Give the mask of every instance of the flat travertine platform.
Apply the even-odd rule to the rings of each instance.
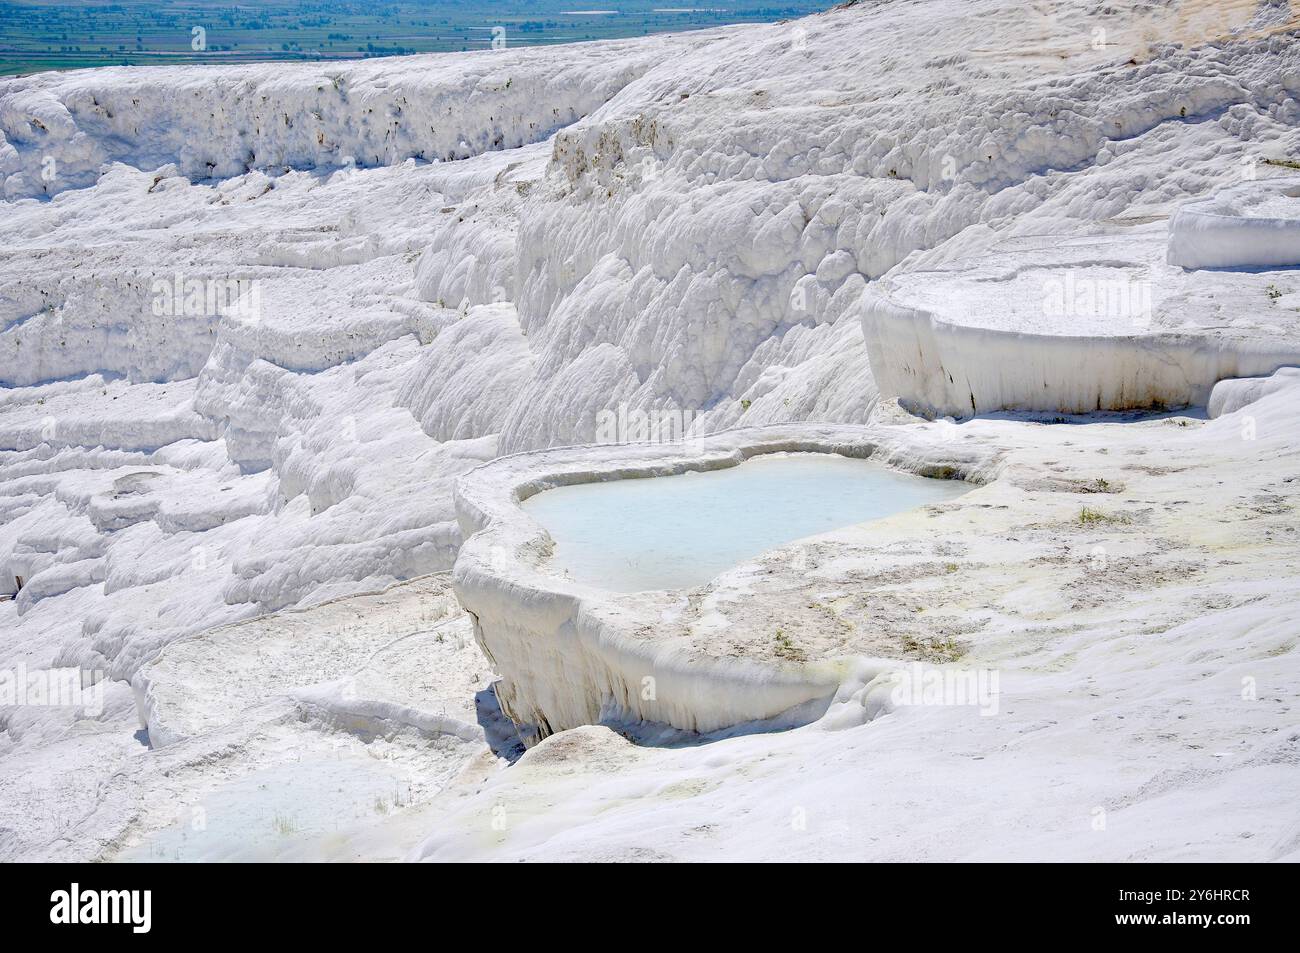
[[[1300,287],[1294,272],[1265,262],[1248,270],[1190,270],[1169,263],[1187,243],[1161,221],[1125,226],[1108,225],[1088,234],[1023,235],[998,241],[982,254],[935,266],[906,267],[868,286],[862,295],[862,325],[873,375],[883,397],[897,397],[905,407],[928,416],[966,417],[1005,410],[1075,413],[1203,406],[1218,380],[1267,374],[1300,360]],[[1174,222],[1187,220],[1180,210]]]
[[[1092,419],[1061,427],[1011,419],[861,427],[786,426],[740,430],[673,445],[585,447],[520,454],[485,465],[458,482],[457,511],[466,537],[452,577],[457,594],[475,620],[475,635],[501,677],[496,687],[503,709],[535,739],[560,730],[603,721],[649,721],[705,733],[744,724],[793,725],[821,718],[836,703],[845,703],[836,718],[868,719],[889,708],[890,674],[909,664],[1014,667],[1010,647],[1145,614],[1155,632],[1190,621],[1207,609],[1195,590],[1205,581],[1244,586],[1259,573],[1247,550],[1280,544],[1300,558],[1292,513],[1300,482],[1279,485],[1248,461],[1273,445],[1254,436],[1255,404],[1212,421],[1184,417]],[[978,488],[955,499],[800,541],[761,555],[692,590],[619,594],[576,583],[549,568],[550,538],[518,504],[551,486],[732,466],[756,454],[792,449],[870,456],[912,472],[968,479]],[[1286,375],[1266,400],[1280,413],[1291,379]],[[1240,520],[1252,520],[1250,537],[1240,533]]]

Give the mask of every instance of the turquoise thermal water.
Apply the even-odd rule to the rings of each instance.
[[[551,566],[565,571],[576,581],[620,592],[693,587],[706,583],[724,571],[763,552],[792,541],[958,496],[971,488],[964,482],[924,478],[896,471],[875,462],[822,453],[766,454],[725,470],[581,484],[549,490],[525,500],[523,508],[548,531],[556,544]]]

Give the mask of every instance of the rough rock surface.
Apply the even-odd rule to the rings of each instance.
[[[1293,8],[1276,2],[965,2],[904,0],[846,7],[800,21],[612,43],[321,65],[87,70],[0,81],[0,595],[0,672],[76,668],[103,679],[101,708],[0,704],[0,856],[84,858],[175,852],[178,804],[238,815],[269,773],[343,745],[346,763],[388,754],[422,781],[412,802],[334,835],[289,818],[258,856],[398,856],[428,837],[418,856],[567,857],[903,857],[1008,856],[987,837],[990,817],[1010,831],[1019,856],[1287,858],[1298,846],[1285,796],[1295,785],[1292,504],[1294,432],[1285,375],[1208,394],[1209,377],[1169,381],[1161,402],[1206,401],[1219,417],[1055,427],[1022,418],[955,424],[899,417],[863,334],[863,294],[879,283],[977,261],[1007,241],[1151,229],[1155,248],[1179,209],[1243,184],[1285,178],[1300,148],[1300,51]],[[933,427],[1006,451],[1038,489],[996,479],[935,532],[971,553],[896,552],[900,562],[993,566],[979,594],[961,573],[900,579],[899,602],[864,575],[884,556],[872,538],[842,537],[854,651],[934,657],[927,630],[901,613],[934,587],[935,632],[1025,687],[992,719],[958,708],[907,708],[863,724],[863,702],[848,690],[812,726],[688,748],[632,748],[603,726],[552,736],[505,772],[490,751],[510,753],[485,702],[474,705],[485,741],[445,736],[430,756],[431,700],[462,696],[483,660],[428,651],[428,671],[390,694],[388,674],[362,685],[344,717],[311,694],[336,666],[284,652],[301,616],[451,568],[463,540],[451,496],[458,478],[503,454],[594,442],[603,413],[688,413],[696,434],[771,424]],[[1300,289],[1291,270],[1203,275],[1226,290],[1217,325],[1188,328],[1228,352],[1244,339],[1288,346]],[[1099,581],[1023,561],[1059,558],[1048,538],[1084,507],[1069,487],[1099,478],[1121,486],[1128,523],[1103,523],[1119,553]],[[268,691],[299,700],[254,719],[262,694],[223,685],[222,672],[260,665],[285,667]],[[1026,379],[1015,353],[972,363],[970,373]],[[783,607],[814,649],[836,642],[795,605]],[[375,612],[376,626],[421,616],[416,595]],[[378,712],[411,709],[408,727],[376,743]],[[188,686],[235,711],[229,722],[189,703]],[[757,620],[727,636],[761,658]],[[160,747],[141,744],[135,688]],[[379,654],[382,672],[403,671],[402,654]]]

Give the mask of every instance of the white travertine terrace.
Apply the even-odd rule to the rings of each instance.
[[[504,711],[538,737],[606,718],[659,722],[684,730],[710,732],[748,722],[800,723],[820,716],[843,682],[866,671],[884,670],[885,664],[845,655],[784,662],[759,643],[747,657],[726,656],[693,639],[680,617],[681,591],[616,593],[560,577],[544,565],[552,544],[547,533],[517,504],[546,488],[602,480],[660,476],[732,466],[759,454],[782,452],[818,452],[881,460],[922,475],[985,481],[996,471],[996,458],[988,449],[960,451],[899,428],[778,425],[733,431],[674,444],[595,446],[512,455],[479,468],[457,483],[457,512],[466,541],[452,573],[457,596],[474,618],[476,637],[502,677],[495,689]]]
[[[1214,385],[1222,379],[1270,374],[1280,366],[1300,362],[1300,316],[1293,307],[1275,307],[1267,289],[1273,281],[1287,282],[1285,272],[1186,271],[1165,262],[1166,227],[1164,222],[1092,229],[1084,234],[1056,233],[1025,235],[999,241],[982,252],[933,265],[906,265],[867,287],[861,301],[863,331],[874,380],[881,393],[924,415],[964,417],[999,411],[1078,413],[1204,406]],[[1178,233],[1169,239],[1172,259]]]
[[[1189,269],[1300,267],[1300,176],[1249,181],[1223,190],[1207,198],[1187,203],[1178,210],[1170,222],[1168,260],[1170,264]]]
[[[347,62],[88,70],[0,80],[0,597],[0,650],[0,670],[66,668],[102,674],[103,708],[0,706],[0,858],[84,860],[118,858],[233,781],[313,752],[411,767],[418,805],[324,837],[271,837],[276,856],[334,857],[431,858],[917,858],[1296,859],[1298,423],[1294,371],[1243,379],[1295,359],[1300,272],[1283,266],[1172,266],[1202,200],[1226,201],[1241,220],[1288,218],[1287,184],[1300,153],[1300,13],[1276,1],[896,0],[845,6],[802,20],[614,42]],[[999,459],[997,476],[961,498],[767,553],[692,593],[616,599],[560,590],[541,562],[543,539],[515,518],[511,457],[481,514],[506,549],[463,548],[461,578],[520,720],[566,726],[503,771],[487,663],[438,577],[456,562],[464,538],[452,488],[471,470],[503,455],[596,443],[602,413],[691,412],[694,436],[747,441],[769,424],[858,446],[879,441],[896,465],[949,465],[982,480],[981,459]],[[995,719],[950,706],[887,709],[872,672],[913,660],[1002,671],[1005,703]],[[756,716],[804,726],[679,749],[633,746],[596,720],[606,713],[709,728]],[[1130,311],[1045,315],[1046,281],[1063,297],[1071,290],[1151,285],[1150,326],[1130,327]],[[156,309],[176,280],[258,282],[259,314]],[[690,467],[699,451],[557,450],[574,479],[648,452]],[[1161,419],[1121,419],[1101,408],[1187,404],[1196,409]],[[644,703],[635,676],[662,661],[668,682]],[[1041,417],[997,419],[998,408],[1037,408]],[[969,416],[925,422],[898,409]],[[1096,806],[1107,811],[1106,835],[1088,826]],[[807,830],[790,830],[793,808],[807,808]],[[1014,836],[989,844],[990,818]],[[1051,427],[1063,408],[1090,413]]]

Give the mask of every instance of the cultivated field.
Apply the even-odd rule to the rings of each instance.
[[[68,3],[29,0],[19,3],[0,3],[0,75],[110,65],[250,62],[274,60],[349,59],[424,52],[442,52],[585,41],[795,17],[830,7],[832,3],[809,0],[770,4],[757,0],[711,0],[707,7],[665,7],[662,0],[635,0],[588,9],[569,0],[506,0],[489,8],[439,0],[398,0],[391,2],[270,0],[255,7],[228,5],[205,0]]]

